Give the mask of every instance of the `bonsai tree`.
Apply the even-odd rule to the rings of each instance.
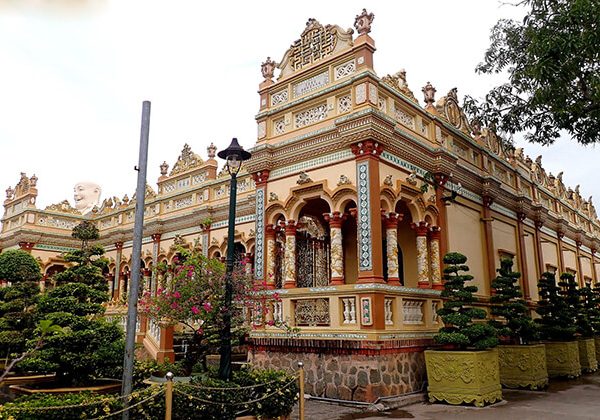
[[[561,296],[554,273],[548,272],[544,272],[538,284],[540,298],[536,312],[541,316],[534,321],[539,325],[541,338],[551,341],[568,341],[573,340],[577,329],[575,325],[573,310],[569,308],[567,301]],[[569,283],[560,282],[561,288]]]
[[[486,310],[472,307],[476,299],[473,295],[477,290],[476,286],[466,286],[465,283],[473,279],[472,275],[460,273],[469,271],[469,267],[465,265],[467,257],[459,253],[449,253],[444,256],[443,262],[448,265],[444,270],[445,285],[441,295],[445,300],[442,308],[437,311],[438,315],[442,318],[444,325],[435,337],[436,343],[452,345],[461,349],[469,348],[482,349],[495,347],[498,343],[495,329],[487,323],[477,323],[473,320],[486,318]]]
[[[99,239],[99,233],[97,227],[89,221],[84,221],[73,228],[72,236],[81,241],[81,245],[80,249],[69,252],[63,255],[63,259],[74,264],[74,266],[62,272],[58,273],[53,277],[53,281],[57,284],[61,284],[77,282],[86,284],[96,289],[103,291],[108,291],[108,285],[103,274],[103,270],[107,267],[108,261],[102,257],[104,253],[104,249],[100,246],[90,244],[90,241]]]
[[[496,292],[491,296],[490,301],[493,305],[491,308],[491,314],[502,319],[503,321],[496,319],[490,321],[490,323],[496,330],[498,335],[502,337],[508,337],[510,342],[518,344],[526,344],[537,337],[537,329],[535,324],[529,314],[529,310],[526,303],[522,298],[522,294],[518,283],[521,273],[512,271],[513,260],[508,258],[501,259],[501,267],[497,270],[498,275],[491,284],[491,288]]]
[[[5,280],[12,283],[31,282],[38,282],[42,277],[39,264],[32,255],[22,250],[8,250],[0,254],[0,280]]]
[[[39,297],[40,291],[38,282],[41,277],[40,267],[37,261],[27,252],[20,250],[8,250],[0,255],[0,278],[11,282],[10,286],[0,289],[0,357],[5,357],[7,361],[15,355],[21,354],[25,349],[26,339],[31,336],[36,325],[35,316],[35,306]]]
[[[591,319],[594,315],[594,312],[598,312],[598,308],[591,308],[595,303],[593,293],[589,284],[577,290],[576,283],[573,275],[566,273],[560,277],[566,276],[565,278],[571,287],[567,289],[571,295],[567,295],[567,298],[572,305],[576,321],[577,335],[583,338],[592,338],[594,335],[594,331]]]
[[[590,290],[583,293],[584,306],[588,314],[588,317],[594,333],[594,335],[599,336],[600,334],[600,283],[596,283],[592,289],[591,284],[586,284],[586,288]]]
[[[19,363],[20,368],[43,372],[56,372],[58,380],[64,385],[78,385],[88,383],[99,377],[120,377],[124,350],[123,332],[117,324],[106,321],[102,316],[105,310],[103,304],[108,300],[107,287],[101,268],[104,263],[102,248],[89,244],[90,240],[98,237],[92,234],[96,228],[85,221],[73,230],[73,235],[82,241],[82,248],[66,255],[65,259],[76,264],[55,276],[58,286],[41,297],[37,307],[37,318],[47,320],[62,328],[62,334],[56,334],[46,337],[43,347]],[[27,345],[32,348],[38,341],[39,337],[34,335]]]

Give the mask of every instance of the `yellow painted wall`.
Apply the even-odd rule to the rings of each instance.
[[[592,268],[591,261],[590,257],[580,256],[580,260],[582,273],[582,279],[584,279],[584,277],[592,278]]]
[[[496,261],[496,268],[500,268],[500,262],[499,253],[503,250],[513,254],[515,263],[513,267],[514,271],[519,271],[521,264],[517,250],[517,232],[516,227],[500,220],[495,219],[492,223],[493,237]]]
[[[567,249],[563,249],[563,257],[565,266],[564,269],[565,272],[568,269],[572,270],[577,272],[578,270],[575,251]]]
[[[465,255],[468,259],[467,264],[470,268],[470,274],[475,277],[471,284],[478,287],[478,294],[489,294],[489,286],[486,280],[485,269],[485,261],[483,229],[480,220],[480,212],[460,205],[452,205],[447,207],[449,243],[449,252],[459,252]]]
[[[544,261],[544,269],[546,269],[546,265],[549,264],[558,268],[559,267],[558,250],[557,244],[554,242],[550,242],[542,236],[542,250]]]

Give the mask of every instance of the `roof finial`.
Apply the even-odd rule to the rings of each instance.
[[[371,30],[371,25],[374,19],[374,13],[367,13],[366,9],[363,8],[362,13],[356,16],[354,25],[359,35],[363,35],[368,34]]]

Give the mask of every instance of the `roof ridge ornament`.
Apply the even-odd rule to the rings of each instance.
[[[267,57],[267,60],[261,64],[261,72],[263,77],[265,81],[272,81],[272,80],[274,76],[274,71],[277,65],[277,63],[270,58],[272,57]]]
[[[201,166],[204,162],[198,155],[193,152],[190,146],[186,143],[183,148],[181,154],[170,173],[169,176],[171,176],[179,174]]]
[[[373,13],[368,13],[364,7],[362,13],[356,16],[355,20],[354,25],[359,35],[365,35],[371,32],[371,26],[375,16]]]

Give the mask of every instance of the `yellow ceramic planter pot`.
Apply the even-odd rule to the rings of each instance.
[[[546,358],[548,374],[549,378],[558,377],[564,377],[575,378],[581,375],[581,367],[579,359],[579,346],[577,341],[569,341],[567,342],[549,342],[545,343],[546,351]]]
[[[502,386],[509,388],[527,388],[532,390],[545,388],[548,384],[549,380],[546,365],[546,350],[542,343],[537,345],[504,345],[498,346],[499,363],[500,371],[500,381]]]
[[[455,405],[466,403],[481,406],[494,403],[502,399],[499,370],[498,351],[495,349],[483,351],[447,351],[429,350],[425,351],[425,355],[428,383],[428,394],[430,402],[443,401]]]
[[[598,369],[598,365],[596,353],[596,348],[595,343],[593,338],[588,339],[584,339],[578,340],[579,350],[579,355],[581,368],[582,372],[590,373],[594,372]]]

